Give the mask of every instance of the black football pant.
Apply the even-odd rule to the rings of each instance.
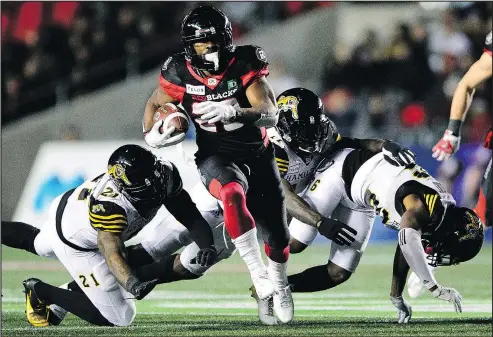
[[[212,195],[220,200],[220,192],[221,188],[231,182],[237,182],[242,186],[246,196],[246,206],[257,223],[259,231],[267,245],[275,249],[282,250],[289,245],[289,232],[286,217],[286,210],[284,204],[284,195],[280,175],[275,160],[273,147],[271,143],[261,154],[252,154],[250,158],[236,159],[228,156],[214,155],[201,159],[197,159],[197,164],[202,181]]]

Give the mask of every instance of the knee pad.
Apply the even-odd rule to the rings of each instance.
[[[118,309],[119,313],[119,318],[110,320],[107,318],[109,322],[115,325],[115,326],[119,326],[123,327],[131,325],[136,315],[136,306],[134,301],[132,300],[126,300],[124,306]]]

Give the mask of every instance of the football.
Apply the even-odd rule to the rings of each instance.
[[[169,127],[174,126],[176,130],[172,134],[172,136],[176,135],[180,133],[187,133],[189,126],[189,121],[186,112],[181,109],[172,103],[168,103],[163,106],[159,107],[156,111],[153,117],[154,123],[163,120],[164,122],[163,126],[158,130],[162,133]]]

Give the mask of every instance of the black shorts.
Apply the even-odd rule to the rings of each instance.
[[[263,152],[245,159],[236,160],[229,157],[216,155],[196,160],[202,182],[215,198],[220,199],[219,192],[222,186],[234,181],[242,185],[246,193],[247,207],[258,225],[259,231],[266,242],[274,248],[283,249],[289,244],[289,234],[286,217],[286,210],[284,204],[284,194],[281,179],[275,159],[273,147],[270,143]]]

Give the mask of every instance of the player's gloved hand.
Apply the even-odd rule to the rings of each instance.
[[[460,136],[456,135],[450,130],[446,129],[443,136],[438,142],[432,149],[433,154],[433,158],[435,158],[439,161],[448,160],[452,155],[456,153],[460,146]]]
[[[185,139],[185,133],[180,133],[176,135],[172,136],[171,135],[175,130],[174,126],[168,127],[162,134],[159,130],[163,125],[165,121],[157,121],[153,126],[150,131],[145,134],[145,140],[150,147],[159,148],[173,145],[179,143]]]
[[[135,298],[135,299],[139,300],[143,299],[146,295],[148,295],[158,283],[158,279],[155,279],[150,281],[142,282],[138,280],[135,276],[131,276],[125,285],[125,289],[132,294]]]
[[[207,267],[212,265],[215,261],[217,256],[217,252],[215,247],[213,246],[209,246],[211,247],[204,248],[199,250],[196,257],[191,260],[190,263],[194,264],[198,264],[204,267]]]
[[[327,218],[323,218],[317,225],[320,234],[326,237],[336,243],[343,246],[346,245],[351,245],[351,243],[355,241],[355,237],[357,234],[356,230],[343,223],[333,219]]]
[[[225,124],[232,122],[236,116],[236,108],[227,102],[226,103],[209,101],[205,101],[194,105],[192,114],[197,116],[196,122],[200,124],[213,124],[217,122],[221,122]]]
[[[457,313],[461,313],[462,311],[462,298],[458,291],[452,288],[448,288],[444,287],[438,285],[437,289],[435,289],[432,293],[432,295],[436,298],[451,302],[454,306],[454,308]]]
[[[415,164],[416,155],[410,150],[406,148],[402,148],[401,146],[394,142],[386,140],[382,147],[382,152],[386,161],[395,166],[406,166],[410,165]]]
[[[390,299],[392,303],[398,310],[398,324],[403,324],[401,323],[407,324],[411,318],[412,314],[412,308],[405,300],[402,296],[396,297],[390,296]]]

